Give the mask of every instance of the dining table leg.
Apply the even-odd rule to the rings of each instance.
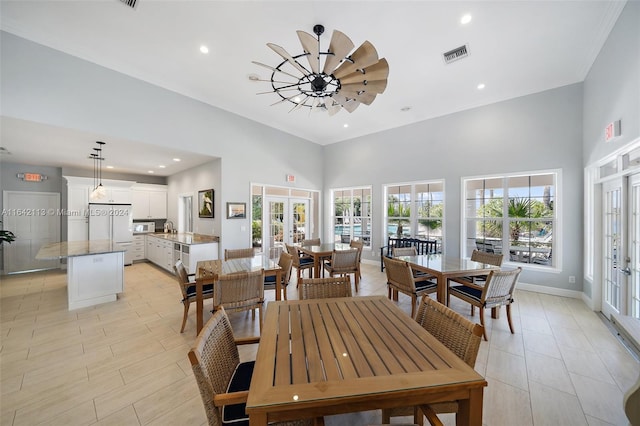
[[[447,285],[448,287],[448,281],[447,277],[446,277],[441,274],[436,275],[437,281],[437,301],[445,305],[447,304],[446,297],[448,290]]]
[[[482,426],[483,404],[483,388],[481,387],[469,389],[469,399],[464,399],[458,400],[458,411],[456,415],[456,426]]]
[[[199,279],[196,279],[196,335],[199,334],[203,327],[203,280]]]
[[[281,300],[282,280],[282,273],[281,269],[276,270],[275,287],[276,291],[275,295],[275,299],[276,301],[280,301]],[[287,289],[285,285],[284,290],[285,294],[284,299],[286,300],[287,298],[286,293]]]
[[[266,413],[257,413],[253,414],[253,413],[249,415],[249,422],[250,426],[266,426],[267,424],[267,417]]]
[[[321,256],[317,254],[315,255],[314,256],[314,278],[320,278],[320,273],[321,273],[320,269],[321,265]]]

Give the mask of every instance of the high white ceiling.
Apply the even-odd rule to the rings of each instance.
[[[1,29],[11,33],[185,95],[320,144],[328,144],[503,100],[583,81],[624,5],[624,1],[338,1],[239,1],[138,0],[134,10],[117,0],[47,1],[1,1]],[[256,95],[271,88],[268,83],[249,81],[251,73],[267,80],[272,72],[251,63],[256,61],[275,66],[283,59],[266,46],[267,41],[278,44],[294,56],[303,52],[295,30],[311,33],[314,24],[323,24],[327,30],[321,39],[321,50],[326,51],[333,29],[341,30],[358,46],[367,39],[389,63],[388,87],[370,106],[362,105],[350,114],[345,109],[331,117],[320,111],[310,113],[307,108],[289,113],[292,105],[269,106],[280,99],[274,94]],[[442,57],[443,52],[468,43],[470,56],[446,66]],[[459,19],[465,14],[472,14],[472,21],[464,26]],[[198,48],[208,45],[209,54],[202,54]],[[487,86],[482,90],[476,88],[481,82]]]

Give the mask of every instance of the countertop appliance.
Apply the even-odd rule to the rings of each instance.
[[[133,225],[133,233],[139,234],[140,233],[155,233],[155,222],[134,222]]]
[[[113,204],[89,203],[89,240],[111,240],[127,248],[125,255],[124,265],[128,265],[132,264],[133,256],[132,250],[133,234],[132,204]]]

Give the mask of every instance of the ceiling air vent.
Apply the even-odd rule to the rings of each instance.
[[[463,58],[468,57],[469,53],[468,45],[464,45],[451,50],[444,53],[443,56],[445,63],[448,64]]]
[[[123,3],[127,5],[132,8],[135,8],[137,1],[138,0],[119,0]]]

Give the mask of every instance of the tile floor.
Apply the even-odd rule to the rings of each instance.
[[[186,354],[195,337],[194,305],[184,334],[179,334],[182,312],[179,289],[171,275],[148,263],[140,263],[125,268],[125,293],[115,302],[69,312],[67,308],[65,272],[56,271],[1,277],[0,416],[0,425],[206,425],[206,417]],[[635,381],[640,371],[639,364],[618,341],[599,317],[578,300],[521,291],[517,291],[513,312],[516,334],[509,333],[505,316],[488,322],[489,342],[483,342],[475,368],[488,379],[484,402],[484,425],[628,425],[622,406],[623,393]],[[376,265],[364,265],[360,295],[386,294],[385,276]],[[381,422],[379,411],[327,417],[327,426],[356,426]],[[255,334],[258,325],[246,313],[232,313],[231,318],[237,336]],[[459,312],[468,315],[469,306],[454,298],[452,305]],[[401,295],[400,306],[409,313],[409,299]],[[442,417],[447,425],[456,424],[453,414]],[[295,298],[295,283],[289,286],[290,297]],[[250,350],[241,354],[244,359],[253,356]],[[396,423],[406,423],[409,418],[397,418]],[[273,300],[273,291],[266,296]]]

